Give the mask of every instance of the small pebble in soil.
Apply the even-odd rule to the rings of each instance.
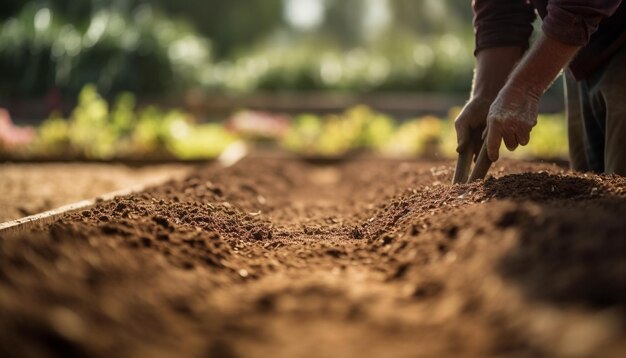
[[[154,218],[153,216],[153,221],[161,226],[165,228],[169,228],[170,224],[167,218],[166,218],[162,216],[155,216]]]
[[[358,227],[354,227],[352,230],[352,237],[355,239],[360,240],[364,238],[364,234],[362,229]]]
[[[259,241],[263,239],[263,232],[261,230],[257,230],[252,233],[252,238],[255,240]]]

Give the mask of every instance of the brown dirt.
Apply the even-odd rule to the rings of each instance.
[[[508,356],[622,356],[626,350],[626,179],[621,177],[572,174],[556,166],[511,161],[496,165],[494,177],[482,183],[448,186],[452,174],[450,162],[355,161],[331,166],[318,166],[293,160],[248,159],[228,169],[203,168],[186,179],[98,205],[95,209],[69,215],[42,232],[0,239],[0,355],[4,357],[76,356],[323,357]]]
[[[0,187],[2,191],[0,198],[0,222],[12,220],[49,210],[81,200],[94,198],[100,195],[137,185],[163,182],[171,178],[183,178],[190,170],[192,166],[175,164],[138,167],[130,167],[119,164],[82,164],[60,163],[30,164],[17,164],[5,163],[0,165]]]

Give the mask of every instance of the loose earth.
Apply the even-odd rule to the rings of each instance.
[[[147,357],[334,357],[511,356],[620,357],[626,349],[626,177],[572,173],[555,165],[525,162],[501,161],[492,170],[493,176],[480,183],[451,186],[452,162],[407,162],[373,159],[323,165],[283,159],[249,158],[227,169],[211,166],[199,169],[183,180],[172,181],[136,194],[101,203],[89,210],[68,214],[50,226],[19,237],[0,237],[0,357]]]

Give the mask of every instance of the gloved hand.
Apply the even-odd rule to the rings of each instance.
[[[519,145],[525,146],[529,143],[531,130],[537,123],[539,99],[540,96],[520,89],[511,85],[506,85],[498,95],[489,110],[487,117],[487,129],[485,135],[489,159],[493,162],[497,161],[499,157],[499,151],[502,140],[504,140],[505,146],[511,151],[515,150]]]

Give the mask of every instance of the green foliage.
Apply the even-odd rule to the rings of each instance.
[[[179,120],[170,124],[170,130],[172,134],[168,139],[167,144],[167,149],[178,158],[183,159],[206,159],[218,157],[224,150],[227,146],[235,141],[234,135],[230,133],[222,126],[218,124],[207,124],[196,126],[190,125],[188,121]]]
[[[282,91],[331,90],[360,92],[410,90],[464,91],[470,87],[473,43],[470,23],[459,12],[460,7],[469,9],[469,4],[446,5],[444,1],[390,1],[394,21],[375,34],[368,32],[365,13],[368,8],[363,0],[325,2],[326,21],[320,28],[302,32],[286,27],[282,19],[282,0],[188,1],[160,0],[150,2],[139,0],[104,2],[88,0],[69,3],[61,0],[30,1],[10,7],[18,13],[0,20],[0,95],[21,97],[42,95],[52,88],[59,88],[64,95],[75,95],[87,82],[96,84],[99,91],[107,96],[125,91],[146,94],[170,93],[199,86],[212,90],[245,93],[257,90]],[[219,53],[220,62],[211,61],[214,47]],[[186,22],[172,16],[186,17]]]
[[[131,135],[133,146],[133,152],[144,155],[161,151],[164,146],[165,146],[167,134],[167,129],[163,123],[164,117],[160,110],[153,106],[149,106],[142,111],[138,116],[138,121]],[[169,116],[176,116],[177,112],[170,112]]]
[[[69,122],[58,115],[58,114],[54,113],[38,128],[37,138],[34,144],[34,151],[44,151],[51,156],[57,156],[63,154],[69,147]]]
[[[118,97],[112,111],[109,111],[108,104],[98,93],[94,85],[88,85],[80,92],[78,104],[68,121],[55,114],[48,119],[39,127],[37,138],[32,149],[35,153],[54,156],[65,155],[83,157],[93,159],[108,159],[119,157],[171,156],[182,159],[207,159],[217,157],[229,145],[237,139],[218,124],[197,125],[193,123],[190,116],[183,112],[175,110],[164,112],[155,107],[149,107],[137,113],[135,109],[135,100],[132,94],[123,94]]]
[[[130,93],[121,93],[117,99],[111,115],[111,124],[115,129],[117,131],[123,135],[127,135],[131,133],[136,121],[135,107],[136,103],[135,97]]]
[[[109,111],[107,102],[97,93],[96,88],[92,85],[88,85],[80,93],[78,106],[73,110],[72,119],[68,134],[70,146],[74,151],[83,151],[85,156],[89,158],[111,158],[115,152],[115,145],[118,134],[115,127],[110,124],[109,117]]]
[[[86,25],[66,20],[61,12],[57,12],[54,7],[31,3],[23,8],[19,14],[0,23],[0,72],[4,74],[0,86],[0,94],[11,95],[36,95],[45,93],[49,88],[58,87],[65,93],[77,93],[87,82],[95,83],[100,91],[106,94],[129,90],[145,93],[161,93],[198,84],[198,74],[206,70],[210,60],[210,45],[207,40],[197,35],[186,23],[170,19],[147,5],[134,7],[112,6],[95,9],[87,18]]]
[[[394,120],[382,114],[377,113],[365,106],[356,106],[339,115],[329,115],[321,117],[316,115],[306,114],[296,117],[292,126],[282,142],[284,147],[294,152],[308,156],[334,157],[344,155],[354,150],[367,148],[375,151],[390,139],[395,127]]]
[[[371,119],[365,122],[365,123],[361,137],[361,143],[363,147],[378,149],[387,144],[391,139],[396,130],[396,125],[393,119],[385,115],[378,113],[372,114]]]
[[[368,47],[357,47],[350,50],[343,49],[332,41],[319,38],[308,38],[292,43],[283,43],[276,41],[266,42],[231,61],[224,61],[215,65],[203,80],[204,87],[215,91],[246,93],[258,90],[271,91],[333,90],[358,92],[412,90],[421,91],[467,91],[471,80],[473,62],[471,54],[472,42],[469,38],[459,38],[453,35],[418,38],[406,32],[395,32]]]
[[[357,106],[339,115],[318,116],[309,114],[297,116],[287,135],[282,142],[283,147],[295,153],[306,156],[336,157],[345,155],[355,150],[366,149],[391,157],[422,157],[455,158],[457,141],[453,123],[461,108],[452,108],[449,112],[448,118],[440,118],[433,116],[425,116],[404,121],[401,125],[396,125],[396,121],[382,114],[375,112],[364,106]],[[540,115],[539,123],[532,131],[530,144],[511,153],[503,151],[504,157],[539,158],[567,158],[567,132],[564,118],[562,114]]]
[[[548,115],[544,114],[539,116],[538,123],[532,130],[529,145],[518,148],[514,153],[515,156],[519,156],[527,158],[568,158],[568,140],[566,120],[563,114],[556,114]]]
[[[190,22],[199,33],[213,40],[215,56],[223,58],[233,54],[243,47],[247,47],[263,39],[282,25],[282,12],[283,0],[177,0],[151,0],[150,3],[168,13],[185,19]]]
[[[385,155],[405,157],[409,156],[449,158],[456,158],[457,139],[453,121],[458,115],[460,108],[451,108],[447,119],[442,119],[431,116],[422,117],[407,121],[398,128],[388,142],[383,145],[381,150]],[[558,158],[568,158],[567,129],[566,122],[563,114],[554,114],[550,115],[540,114],[537,126],[533,129],[529,145],[517,148],[514,152],[507,151],[503,144],[501,148],[502,157],[524,158],[528,159],[545,158],[549,159]]]
[[[443,124],[441,119],[433,116],[424,117],[408,121],[402,124],[393,135],[390,140],[383,144],[382,151],[387,154],[393,156],[420,157],[432,157],[439,154],[439,146],[441,142]]]
[[[81,91],[78,104],[68,121],[54,114],[39,127],[37,139],[32,148],[34,152],[55,156],[70,155],[96,159],[104,159],[118,157],[155,157],[171,156],[181,159],[200,159],[215,158],[240,137],[235,133],[226,130],[223,124],[195,124],[187,113],[176,110],[164,111],[152,106],[136,112],[134,96],[127,94],[120,95],[110,111],[106,101],[99,94],[91,84]],[[456,158],[456,135],[453,123],[461,108],[452,108],[447,118],[428,116],[407,120],[398,125],[397,121],[365,106],[356,106],[342,113],[325,115],[302,114],[293,118],[284,135],[267,138],[267,142],[274,141],[287,150],[302,156],[335,158],[345,156],[355,151],[367,150],[394,157],[425,157]],[[540,115],[539,122],[532,132],[530,144],[510,154],[502,150],[502,156],[532,158],[563,158],[567,156],[567,132],[563,114],[553,115]],[[262,120],[262,116],[252,117],[247,120]]]

